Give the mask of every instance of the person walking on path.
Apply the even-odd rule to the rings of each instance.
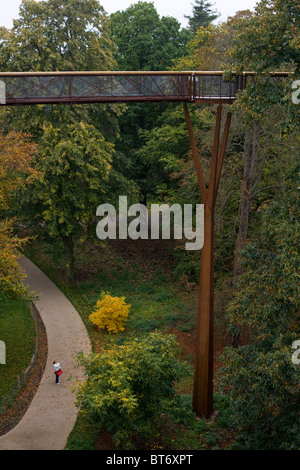
[[[60,383],[59,379],[60,373],[58,373],[61,369],[61,362],[59,362],[53,361],[55,375],[56,377],[56,382],[54,383],[58,384]]]

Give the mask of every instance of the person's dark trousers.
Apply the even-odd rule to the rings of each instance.
[[[56,383],[59,383],[59,377],[55,371],[56,381]]]

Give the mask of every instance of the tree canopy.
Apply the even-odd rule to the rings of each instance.
[[[286,135],[295,129],[299,121],[299,107],[294,106],[290,98],[292,82],[299,76],[300,50],[300,8],[296,1],[290,0],[263,0],[257,4],[253,14],[241,20],[236,26],[236,33],[233,44],[230,69],[240,73],[251,69],[257,76],[248,80],[246,90],[240,94],[239,98],[236,102],[236,106],[242,108],[244,113],[248,115],[250,121],[254,119],[262,120],[265,112],[275,104],[279,104],[287,111],[287,116],[283,121],[279,120],[276,126],[280,135]],[[283,71],[292,73],[286,80],[270,80],[268,74],[274,71]]]
[[[73,277],[73,253],[74,237],[86,223],[87,211],[91,220],[98,204],[102,202],[101,198],[112,166],[113,144],[118,134],[117,116],[120,112],[118,105],[92,105],[80,106],[40,105],[1,110],[0,116],[1,126],[5,133],[14,128],[29,133],[39,148],[34,163],[40,174],[40,178],[24,195],[22,210],[17,215],[22,218],[27,217],[27,223],[34,220],[39,228],[43,227],[45,232],[51,237],[59,237],[64,243],[68,257],[69,277]],[[109,19],[99,2],[94,0],[69,0],[65,2],[57,0],[37,1],[22,1],[19,18],[15,20],[11,30],[0,28],[0,62],[2,70],[16,71],[81,70],[111,70],[115,63],[113,57],[115,46],[110,37]],[[117,172],[112,168],[112,184],[115,184]],[[103,172],[104,161],[108,164]],[[124,178],[120,175],[120,180],[124,183]]]
[[[299,367],[292,362],[292,343],[299,338],[299,271],[299,198],[297,192],[299,185],[299,162],[286,174],[282,190],[278,191],[276,199],[269,204],[262,214],[261,223],[257,231],[255,240],[249,243],[243,252],[242,257],[245,271],[240,280],[240,289],[229,306],[228,310],[233,327],[249,328],[251,332],[251,342],[236,349],[228,349],[223,356],[222,382],[231,398],[233,422],[240,432],[242,441],[246,441],[246,446],[252,449],[299,448],[299,386]]]
[[[122,11],[118,11],[110,15],[111,21],[112,40],[117,44],[117,50],[115,57],[119,70],[166,70],[171,66],[174,59],[180,57],[185,54],[185,46],[190,37],[190,33],[186,29],[182,29],[180,24],[174,17],[160,17],[152,2],[147,2],[139,1]]]
[[[233,54],[233,63],[238,70],[252,70],[258,72],[266,71],[271,72],[277,70],[291,71],[300,72],[299,66],[300,62],[300,8],[298,3],[293,0],[261,0],[256,6],[254,14],[240,22],[238,26],[238,33],[235,39],[235,50]]]
[[[68,268],[68,278],[73,279],[74,275],[74,264],[73,251],[75,237],[85,232],[94,219],[96,208],[109,191],[109,178],[113,149],[113,145],[105,141],[103,137],[94,127],[83,122],[66,125],[64,131],[64,139],[61,138],[61,130],[51,126],[46,129],[39,145],[39,153],[37,157],[35,167],[41,174],[29,192],[25,194],[22,208],[23,216],[30,224],[43,222],[45,231],[54,239],[58,237],[63,243],[66,249]]]
[[[110,37],[109,20],[102,7],[97,0],[72,0],[64,1],[60,0],[32,1],[24,0],[20,7],[19,18],[14,20],[12,29],[0,28],[0,70],[19,71],[96,70],[110,70],[114,65],[112,54],[114,50],[114,45]]]

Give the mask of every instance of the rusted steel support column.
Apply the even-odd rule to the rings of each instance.
[[[202,203],[205,203],[207,195],[207,191],[204,177],[200,159],[193,130],[188,108],[186,103],[183,103],[188,132],[189,134],[190,143],[192,151],[197,178],[201,197]]]
[[[194,365],[193,408],[198,416],[202,416],[209,417],[213,410],[213,318],[214,310],[213,306],[214,296],[214,242],[213,238],[214,218],[214,214],[205,203],[204,214],[204,244],[201,251],[200,280],[199,285],[198,312],[195,356]]]
[[[201,255],[197,327],[196,338],[194,382],[193,395],[193,408],[198,416],[204,416],[208,418],[211,414],[213,410],[213,360],[214,296],[214,212],[216,200],[229,132],[231,117],[231,113],[227,114],[221,143],[219,146],[221,121],[221,104],[217,109],[216,122],[208,189],[206,187],[201,166],[200,160],[186,103],[184,107],[186,119],[195,166],[202,203],[204,203],[204,243],[201,253]]]

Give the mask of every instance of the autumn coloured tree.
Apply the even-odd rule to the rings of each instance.
[[[252,70],[257,72],[283,70],[291,70],[299,73],[300,55],[300,44],[299,40],[300,24],[300,7],[298,2],[294,0],[261,0],[257,4],[253,15],[249,18],[244,19],[240,24],[238,28],[239,33],[236,37],[235,44],[235,50],[233,55],[234,65],[239,71]]]
[[[104,329],[109,332],[116,333],[119,331],[124,331],[131,305],[128,305],[125,301],[125,297],[119,297],[113,296],[108,292],[103,292],[100,297],[96,304],[95,309],[89,317],[90,321],[100,329]]]
[[[0,233],[0,292],[4,294],[7,297],[14,299],[21,300],[30,298],[28,290],[23,283],[25,276],[18,263],[18,259],[20,258],[20,250],[24,245],[27,240],[26,237],[22,239],[14,234],[14,228],[15,220],[3,219],[5,220],[1,220]]]
[[[36,150],[36,146],[30,141],[28,136],[25,136],[19,133],[10,133],[6,136],[0,134],[0,180],[1,184],[0,189],[0,291],[9,297],[19,299],[28,297],[28,290],[23,286],[24,274],[17,262],[20,255],[19,251],[26,241],[26,238],[20,238],[14,232],[17,219],[8,217],[8,212],[12,207],[13,202],[16,189],[23,188],[34,181],[38,175],[37,171],[32,166],[32,160]]]
[[[227,21],[220,23],[216,25],[212,24],[204,25],[198,28],[186,46],[187,51],[185,55],[174,61],[174,66],[175,70],[206,70],[210,71],[215,70],[227,70],[231,63],[232,57],[232,53],[237,32],[237,28],[240,23],[253,15],[249,10],[238,11],[233,17],[228,17]]]

